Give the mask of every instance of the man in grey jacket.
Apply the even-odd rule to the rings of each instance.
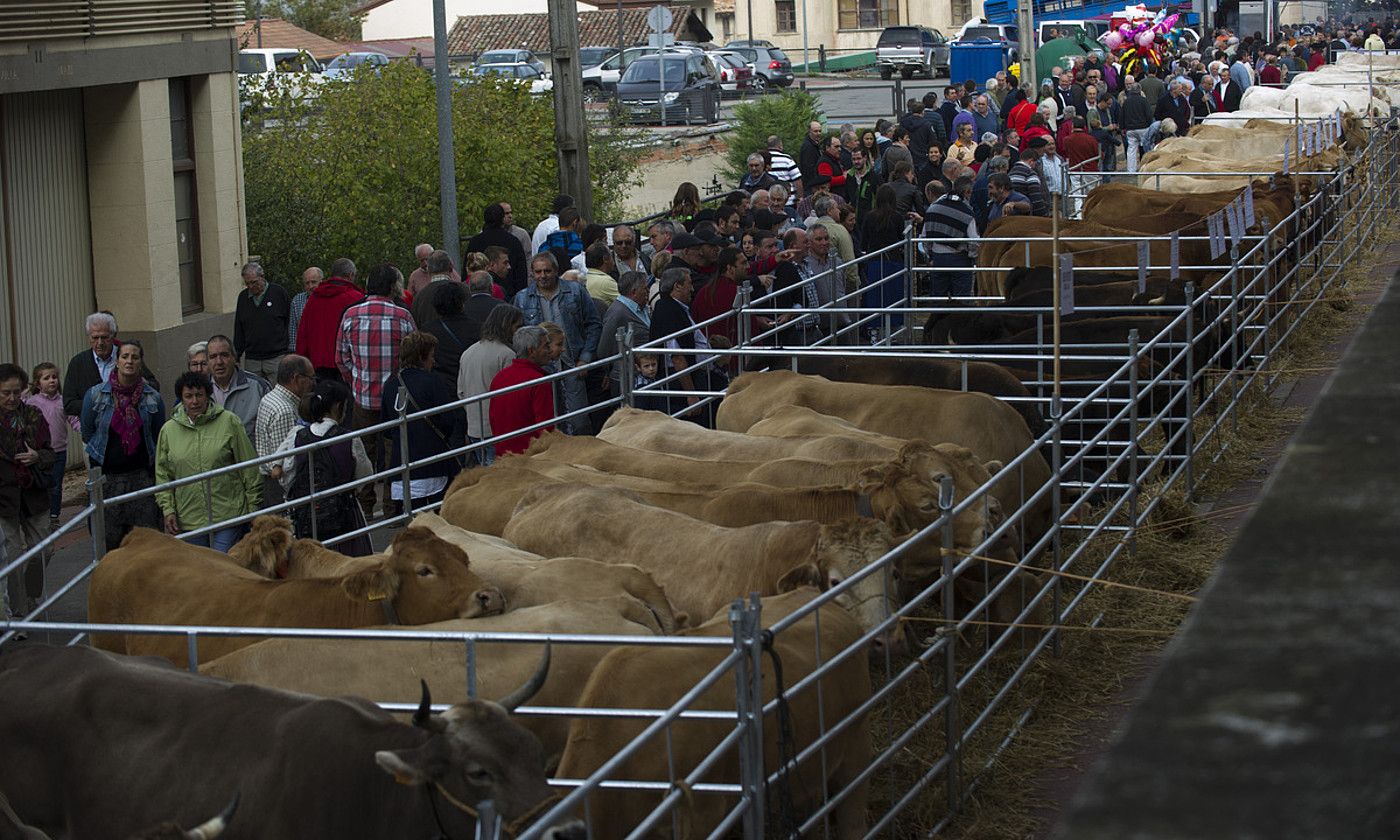
[[[617,334],[620,329],[631,328],[633,347],[650,340],[650,313],[647,305],[649,292],[646,275],[640,272],[624,272],[618,280],[619,297],[611,303],[603,317],[601,334],[598,345],[598,358],[605,358],[618,352]],[[622,365],[619,361],[610,374],[610,392],[615,396],[620,394]]]
[[[208,340],[208,367],[213,386],[210,396],[217,404],[239,417],[245,428],[250,442],[256,440],[255,431],[257,415],[262,399],[272,388],[271,384],[261,377],[238,368],[232,340],[223,335],[215,335]]]

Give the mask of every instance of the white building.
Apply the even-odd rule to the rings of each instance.
[[[804,30],[811,61],[815,66],[819,46],[826,46],[828,61],[874,50],[880,34],[886,27],[898,25],[924,25],[939,30],[950,39],[969,18],[982,15],[982,0],[840,0],[736,0],[734,7],[734,38],[748,38],[749,13],[752,9],[754,39],[767,39],[787,52],[795,64],[801,63]]]
[[[356,11],[365,15],[362,26],[362,40],[392,39],[420,37],[433,34],[433,0],[370,0],[357,7]],[[447,21],[449,27],[460,17],[497,14],[502,10],[498,0],[444,0]],[[510,10],[515,13],[545,13],[548,8],[548,0],[512,0]],[[592,10],[596,7],[579,1],[578,6],[580,11]]]

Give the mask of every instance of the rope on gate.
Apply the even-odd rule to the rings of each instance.
[[[1140,628],[1116,627],[1107,627],[1088,625],[1073,625],[1037,623],[1000,622],[992,621],[937,617],[903,616],[900,621],[941,624],[961,624],[994,627],[1023,629],[1088,631],[1109,633],[1166,636],[1172,636],[1177,631]]]
[[[952,548],[944,551],[995,565],[1001,565],[1039,574],[1047,574],[1073,580],[1095,584],[1107,587],[1133,591],[1186,601],[1193,603],[1199,600],[1196,596],[1122,583],[1095,577],[1080,575],[1064,571],[1034,567],[1024,562],[1003,560],[974,554],[960,549]]]
[[[792,796],[789,775],[789,766],[794,757],[795,740],[790,707],[787,699],[781,659],[774,646],[774,634],[766,628],[761,635],[761,645],[773,663],[779,732],[778,742],[780,767],[776,778],[779,817],[783,835],[790,838],[799,836],[799,826],[796,815],[796,809]]]

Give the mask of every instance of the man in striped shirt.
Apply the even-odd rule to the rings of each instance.
[[[969,201],[974,179],[969,173],[957,177],[950,192],[931,204],[924,215],[923,236],[930,240],[927,247],[932,265],[938,270],[933,273],[931,285],[933,296],[967,296],[972,293],[973,281],[972,267],[976,256],[978,232],[974,212]]]
[[[280,359],[276,372],[276,386],[263,397],[258,407],[254,444],[258,456],[270,455],[277,450],[298,422],[300,401],[309,394],[314,384],[314,367],[306,357],[289,354]],[[259,465],[259,470],[263,477],[263,503],[265,508],[281,503],[284,497],[280,483],[282,468],[280,462],[270,462]]]
[[[311,293],[321,282],[324,278],[324,274],[319,267],[313,266],[307,268],[302,274],[303,290],[293,297],[290,305],[288,353],[295,353],[298,328],[301,317]]]
[[[394,265],[385,263],[373,268],[366,287],[369,296],[345,310],[337,334],[335,363],[354,396],[352,428],[361,429],[380,423],[381,396],[386,379],[396,371],[400,344],[405,336],[416,328],[410,312],[396,301],[403,292],[403,275]],[[380,447],[380,435],[370,435],[362,439],[367,454],[376,471],[383,470],[387,447]],[[374,483],[358,488],[357,493],[366,516],[372,513],[375,501]]]
[[[801,170],[795,160],[783,152],[781,137],[772,134],[767,141],[767,153],[769,160],[768,173],[787,189],[788,195],[786,205],[788,215],[792,218],[798,200],[801,196],[803,187]],[[777,212],[785,208],[772,208]]]

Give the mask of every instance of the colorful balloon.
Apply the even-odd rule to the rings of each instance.
[[[1106,45],[1110,50],[1116,50],[1121,47],[1124,42],[1123,36],[1119,33],[1115,31],[1108,34],[1105,39]]]
[[[1149,30],[1137,34],[1136,43],[1140,46],[1145,48],[1151,46],[1155,39],[1155,33]]]

